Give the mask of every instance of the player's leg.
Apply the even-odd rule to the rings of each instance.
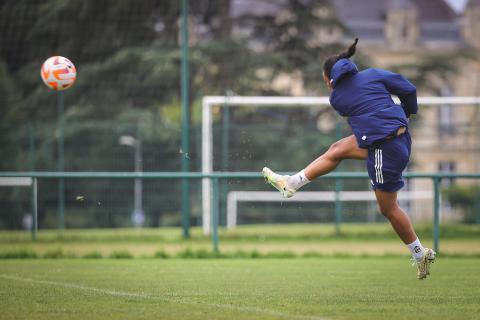
[[[413,256],[414,262],[417,266],[417,277],[420,279],[425,279],[430,274],[429,271],[430,264],[434,262],[435,258],[435,252],[431,249],[423,247],[420,242],[415,232],[412,224],[407,214],[399,207],[397,200],[397,192],[387,192],[376,189],[375,192],[380,211],[390,222],[393,228],[400,238],[407,246]]]
[[[372,147],[369,151],[367,162],[367,170],[373,186],[379,207],[380,211],[390,222],[393,228],[402,240],[407,246],[411,253],[418,270],[417,275],[419,279],[424,279],[429,273],[429,266],[435,259],[435,251],[423,247],[415,232],[408,216],[399,206],[397,200],[397,192],[404,186],[404,182],[402,178],[402,173],[409,161],[411,147],[411,140],[409,134],[407,133],[394,139]]]
[[[389,220],[393,228],[398,235],[405,244],[409,244],[414,242],[417,238],[416,234],[409,218],[407,214],[402,210],[398,204],[397,199],[397,192],[387,192],[377,189],[375,192],[380,212]]]
[[[349,159],[365,160],[368,154],[368,150],[360,148],[358,145],[354,135],[352,135],[338,141],[331,145],[327,151],[312,162],[304,169],[306,178],[310,181],[318,177],[326,174],[334,170],[342,160]]]
[[[281,192],[284,197],[291,197],[296,191],[309,182],[317,177],[324,175],[334,170],[343,159],[365,159],[368,154],[368,150],[359,148],[357,143],[355,137],[352,135],[338,141],[331,145],[327,151],[312,162],[303,170],[292,176],[282,175],[277,174],[268,168],[263,168],[262,172],[267,182],[269,183]]]

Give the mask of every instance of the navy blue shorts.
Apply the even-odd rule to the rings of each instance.
[[[404,182],[402,177],[402,173],[408,164],[411,152],[411,139],[410,134],[407,132],[390,140],[373,145],[369,148],[367,161],[366,162],[368,173],[374,190],[377,189],[388,192],[396,192],[404,186]]]

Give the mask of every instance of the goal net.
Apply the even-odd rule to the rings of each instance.
[[[337,116],[329,105],[329,97],[283,97],[205,96],[202,101],[201,167],[204,174],[216,171],[260,171],[264,165],[272,166],[273,170],[284,171],[298,170],[327,149],[329,145],[340,138],[352,134],[344,119]],[[474,108],[480,103],[480,97],[419,97],[420,114],[411,120],[411,131],[415,141],[411,165],[407,170],[424,172],[451,171],[477,171],[480,157],[480,136],[478,108]],[[376,210],[372,196],[365,196],[365,192],[369,190],[369,184],[366,178],[358,181],[335,181],[306,188],[308,192],[325,192],[316,194],[300,193],[291,202],[310,202],[316,206],[315,202],[344,202],[343,210],[347,212],[350,201],[352,212],[361,210],[370,212]],[[284,207],[288,207],[288,202],[271,193],[271,189],[259,190],[248,190],[248,186],[236,184],[236,188],[228,185],[222,190],[224,210],[230,212],[225,222],[231,226],[237,225],[238,203],[257,203],[253,210],[262,208],[260,203],[269,204],[278,203]],[[431,182],[413,179],[407,183],[406,192],[402,197],[404,204],[412,207],[418,219],[431,218],[431,205],[432,189]],[[205,234],[210,233],[212,204],[212,185],[210,179],[202,179],[202,216],[203,230]],[[336,170],[346,171],[365,171],[363,161],[349,161]],[[455,159],[449,162],[450,157],[443,157],[454,149],[468,152],[468,159]],[[452,108],[462,109],[461,116],[452,117]],[[303,203],[300,208],[307,211],[309,203]],[[244,123],[236,123],[237,115],[240,120]],[[333,211],[332,206],[325,210]]]

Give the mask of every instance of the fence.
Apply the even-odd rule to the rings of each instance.
[[[219,251],[219,245],[218,231],[219,221],[219,180],[226,179],[260,179],[260,174],[256,172],[213,172],[209,173],[195,172],[90,172],[1,172],[0,177],[5,178],[32,178],[32,198],[33,214],[32,237],[34,240],[38,231],[37,216],[38,209],[37,202],[38,189],[37,184],[38,179],[137,179],[207,179],[211,181],[212,189],[212,195],[211,199],[212,213],[211,225],[212,229],[211,235],[213,251]],[[433,206],[434,210],[433,215],[433,246],[435,251],[439,252],[439,248],[440,200],[440,183],[442,179],[450,179],[454,178],[469,179],[480,179],[480,173],[416,173],[410,172],[405,174],[405,178],[424,179],[431,179],[433,183]],[[324,176],[320,179],[359,179],[368,178],[367,174],[363,172],[335,172]],[[184,234],[189,232],[184,229]],[[183,228],[189,228],[185,224]]]

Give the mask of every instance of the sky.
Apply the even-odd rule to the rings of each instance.
[[[462,12],[468,0],[446,0],[447,4],[448,2],[452,8],[457,12]]]

